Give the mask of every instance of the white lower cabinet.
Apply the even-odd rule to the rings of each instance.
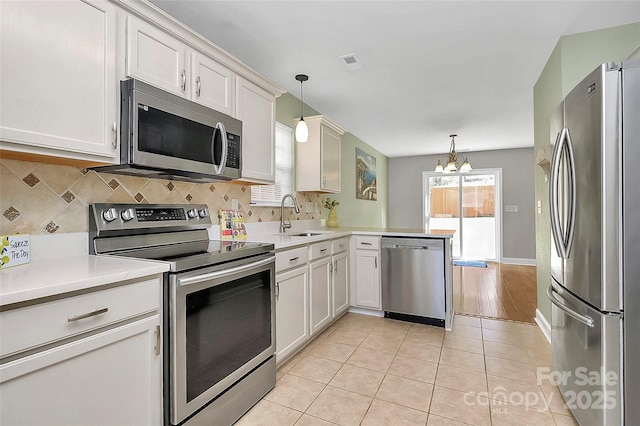
[[[157,315],[8,363],[0,367],[0,397],[2,408],[0,416],[0,424],[41,425],[49,424],[68,425],[161,425],[161,356],[157,355],[155,349],[160,320]]]
[[[355,261],[355,284],[354,289],[355,295],[354,306],[374,309],[381,310],[380,260],[379,245],[379,237],[361,237],[359,236],[355,238],[355,253],[354,257]]]
[[[157,425],[162,423],[162,341],[160,311],[160,278],[150,279],[105,290],[0,312],[3,351],[6,356],[0,367],[0,424],[41,425],[45,424],[68,425]],[[20,334],[34,334],[40,337],[36,345],[29,339],[21,338]],[[24,323],[38,329],[24,333]],[[145,301],[137,301],[141,296],[147,296]]]
[[[349,238],[332,239],[283,251],[276,253],[276,360],[279,365],[288,359],[304,346],[310,339],[318,334],[349,308],[349,276]]]
[[[348,238],[343,238],[332,241],[332,265],[331,270],[332,276],[331,280],[332,300],[332,318],[337,318],[348,309],[349,305],[349,260],[349,243]]]
[[[331,298],[331,259],[329,256],[309,263],[310,281],[310,332],[311,336],[315,335],[331,322],[332,318],[332,314],[331,307],[332,303]]]
[[[279,362],[286,359],[309,339],[308,310],[308,270],[305,262],[304,266],[295,268],[281,273],[277,273],[276,280],[276,361]]]

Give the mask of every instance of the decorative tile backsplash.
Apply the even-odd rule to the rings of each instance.
[[[239,210],[243,212],[246,222],[280,221],[280,207],[258,207],[250,205],[250,186],[244,184],[226,183],[194,183],[136,177],[102,173],[75,167],[4,159],[0,159],[0,234],[52,234],[88,231],[88,204],[101,202],[128,203],[207,204],[212,213],[222,208],[231,209],[231,199],[238,199]],[[287,209],[286,216],[292,220],[319,219],[320,212],[305,213],[303,207],[305,202],[321,203],[322,194],[313,192],[297,192],[296,197],[302,213],[296,215],[292,208]]]

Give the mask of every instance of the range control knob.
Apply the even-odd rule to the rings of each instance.
[[[117,212],[115,208],[110,208],[108,209],[103,211],[102,214],[103,219],[107,222],[111,222],[115,220],[118,216]]]
[[[197,209],[193,208],[187,211],[187,214],[188,218],[192,218],[190,219],[196,218],[198,217],[198,213]]]
[[[127,209],[122,211],[121,214],[121,218],[126,222],[132,220],[135,216],[135,211],[133,208],[129,208]]]
[[[199,218],[204,218],[208,216],[208,212],[206,208],[204,209],[199,210],[198,215],[201,217]]]

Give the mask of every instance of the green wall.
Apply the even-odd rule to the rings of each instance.
[[[534,148],[536,153],[550,143],[550,118],[562,99],[587,75],[600,64],[611,61],[620,61],[626,58],[640,46],[640,22],[601,30],[562,37],[557,44],[534,87]],[[542,201],[542,214],[536,215],[537,296],[538,308],[547,320],[551,319],[551,306],[546,294],[550,278],[550,251],[549,190],[543,170],[539,167],[535,167],[535,199]]]
[[[341,193],[324,195],[338,200],[340,204],[337,208],[340,226],[359,227],[370,227],[383,228],[387,227],[388,213],[388,158],[351,133],[347,131],[342,137],[341,168]],[[355,153],[356,147],[376,157],[376,172],[378,201],[357,200],[355,196]],[[276,120],[293,128],[295,119],[300,117],[300,100],[286,92],[276,100]],[[304,115],[309,116],[323,114],[305,104]],[[322,217],[326,218],[328,213],[327,209],[322,209]],[[333,121],[332,117],[326,117]]]

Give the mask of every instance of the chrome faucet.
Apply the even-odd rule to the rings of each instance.
[[[291,198],[294,204],[294,208],[296,213],[299,214],[300,210],[297,204],[297,200],[294,196],[290,194],[285,194],[287,195],[284,195],[281,201],[281,214],[280,233],[284,233],[286,229],[290,229],[292,226],[290,219],[287,224],[286,222],[285,224],[284,217],[284,205],[285,201],[287,198]]]

